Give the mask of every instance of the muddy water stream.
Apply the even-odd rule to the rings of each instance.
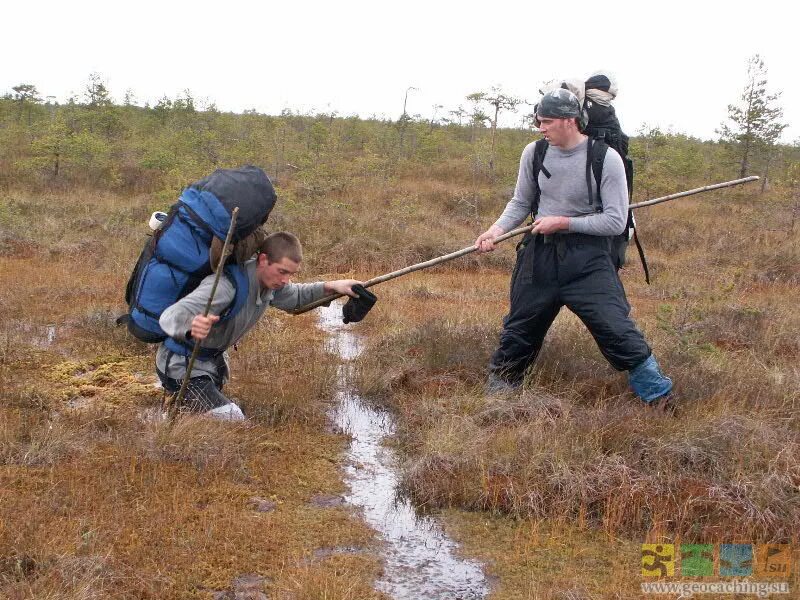
[[[442,600],[469,600],[485,598],[490,589],[480,563],[457,556],[457,547],[432,517],[417,515],[410,501],[398,493],[399,475],[397,457],[393,449],[384,445],[383,440],[394,433],[394,420],[392,414],[369,405],[359,397],[350,380],[350,361],[358,356],[362,349],[361,341],[351,330],[353,326],[343,326],[341,318],[341,304],[333,303],[329,307],[320,309],[319,327],[329,334],[328,349],[341,357],[335,407],[332,418],[336,426],[352,438],[347,458],[346,479],[350,492],[345,497],[347,502],[361,509],[366,522],[379,532],[384,542],[384,574],[377,584],[379,590],[398,600],[417,600],[427,598]]]

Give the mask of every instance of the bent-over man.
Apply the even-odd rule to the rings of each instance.
[[[226,273],[221,276],[207,317],[202,316],[212,288],[215,274],[207,276],[196,289],[165,310],[159,320],[159,325],[170,338],[159,346],[156,357],[157,373],[166,391],[170,393],[177,393],[186,374],[188,358],[174,351],[201,340],[201,354],[193,365],[182,408],[220,418],[237,420],[245,419],[240,407],[221,392],[229,377],[229,364],[226,350],[239,341],[258,321],[271,305],[286,312],[334,292],[356,297],[351,287],[361,282],[350,279],[298,284],[290,282],[302,263],[302,246],[292,233],[280,232],[267,236],[261,243],[256,255],[242,265],[247,281],[247,297],[241,309],[231,319],[220,321],[220,317],[234,301],[237,289]]]

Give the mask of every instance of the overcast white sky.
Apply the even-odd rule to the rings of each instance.
[[[190,90],[196,98],[215,102],[221,110],[241,111],[250,107],[268,113],[315,110],[396,118],[402,113],[404,95],[409,85],[408,112],[430,117],[435,104],[445,105],[439,114],[463,104],[465,95],[498,85],[508,92],[534,101],[541,83],[552,78],[581,77],[602,68],[616,75],[620,88],[617,109],[625,129],[632,134],[645,123],[710,139],[744,86],[747,58],[759,52],[769,69],[769,88],[783,91],[784,120],[791,125],[782,139],[789,142],[800,138],[800,90],[797,6],[789,0],[636,2],[567,0],[563,2],[375,1],[286,1],[280,2],[139,0],[127,3],[80,0],[4,2],[0,54],[0,94],[23,82],[36,84],[42,95],[64,100],[72,93],[80,94],[90,72],[101,73],[116,100],[131,88],[141,104]],[[505,124],[518,123],[522,115],[505,118]]]

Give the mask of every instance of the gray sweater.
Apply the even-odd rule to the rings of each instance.
[[[290,283],[278,290],[263,289],[256,275],[256,259],[251,259],[244,264],[249,281],[248,298],[241,310],[231,319],[214,325],[208,337],[202,342],[201,347],[226,349],[238,342],[258,321],[269,306],[288,311],[323,297],[323,282],[300,284]],[[159,324],[167,335],[181,341],[186,341],[186,335],[191,329],[191,322],[196,315],[202,314],[209,297],[215,275],[206,276],[195,290],[165,310],[159,320]],[[162,343],[158,349],[156,357],[157,368],[171,378],[180,379],[184,378],[187,359],[181,356],[171,356],[168,372],[166,368],[169,351]],[[220,278],[209,313],[219,315],[231,304],[235,295],[235,288],[229,278],[223,274]],[[227,378],[227,355],[224,365],[212,360],[197,360],[193,366],[191,376],[212,375]]]
[[[628,201],[627,187],[623,163],[618,153],[612,149],[607,152],[602,170],[601,189],[603,212],[598,213],[589,198],[586,180],[586,156],[588,139],[568,151],[550,145],[545,156],[544,166],[551,175],[549,179],[541,171],[538,180],[541,193],[537,218],[547,216],[570,216],[570,232],[603,236],[616,235],[623,232],[627,221]],[[532,166],[535,143],[529,143],[523,151],[514,195],[495,224],[506,232],[520,225],[530,213],[534,192]],[[596,188],[594,176],[592,176],[593,201],[596,201]]]

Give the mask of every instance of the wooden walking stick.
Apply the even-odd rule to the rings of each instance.
[[[232,212],[231,217],[231,221],[217,266],[214,281],[203,314],[204,318],[208,316],[223,268],[227,255],[227,250],[233,234],[238,214],[239,208],[235,207]],[[200,349],[201,340],[195,340],[193,350],[186,368],[186,371],[181,386],[177,394],[173,399],[169,408],[169,417],[170,423],[174,422],[179,408],[184,398],[192,369]]]
[[[732,186],[756,181],[760,179],[758,176],[749,176],[749,177],[733,180],[726,182],[705,186],[645,201],[633,204],[628,207],[633,210],[657,204],[687,196]]]
[[[364,283],[365,288],[373,286],[410,273],[431,267],[477,251],[477,248],[473,245],[448,254],[373,278]],[[716,184],[681,192],[630,205],[632,210],[687,196],[731,186],[747,183],[758,180],[758,175]],[[291,312],[297,315],[327,304],[333,300],[342,297],[344,294],[334,293],[320,299],[297,308]],[[528,225],[508,232],[495,238],[494,242],[497,243],[530,232],[534,225]]]

